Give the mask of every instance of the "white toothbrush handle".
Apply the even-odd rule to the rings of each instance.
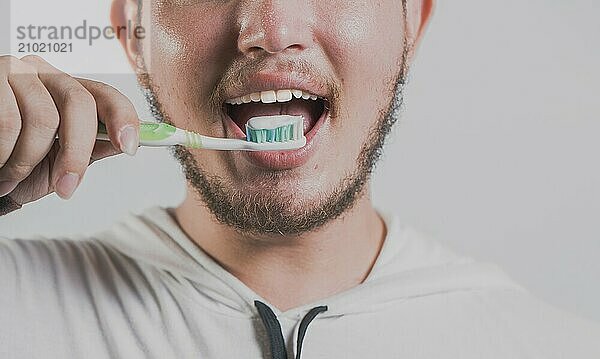
[[[252,151],[268,151],[291,150],[298,149],[306,145],[306,139],[304,136],[299,140],[283,142],[269,142],[257,143],[248,141],[243,139],[218,138],[201,135],[188,131],[178,129],[174,136],[178,138],[180,144],[187,147],[217,150],[229,150]]]
[[[104,133],[98,133],[96,137],[97,140],[110,141],[109,136],[108,138],[108,134]]]

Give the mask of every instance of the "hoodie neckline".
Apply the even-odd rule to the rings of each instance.
[[[313,308],[322,306],[331,299],[341,297],[346,293],[378,277],[380,270],[388,261],[392,260],[396,250],[400,249],[401,245],[394,245],[390,239],[397,240],[403,240],[398,235],[401,229],[395,217],[386,212],[378,211],[386,227],[386,233],[381,248],[371,269],[364,281],[356,286],[330,296],[283,311],[278,308],[257,293],[238,278],[225,269],[211,257],[183,231],[172,215],[173,207],[166,207],[154,206],[143,212],[141,216],[149,219],[156,223],[160,223],[160,229],[170,236],[179,246],[187,252],[192,259],[202,267],[224,281],[231,288],[238,293],[247,308],[254,312],[256,311],[255,302],[260,301],[269,306],[278,317],[287,318],[296,320]]]
[[[238,311],[256,316],[255,301],[260,301],[270,306],[278,317],[296,320],[312,308],[325,305],[331,309],[320,317],[334,316],[365,311],[365,305],[371,310],[398,300],[454,289],[465,289],[472,287],[486,287],[493,285],[515,287],[514,283],[493,264],[475,263],[469,258],[458,255],[436,242],[431,241],[409,228],[400,225],[396,217],[384,211],[378,211],[383,219],[387,229],[382,247],[367,278],[359,285],[328,297],[284,311],[279,310],[216,262],[182,230],[169,212],[170,208],[155,206],[147,209],[138,215],[130,213],[128,219],[117,225],[122,230],[127,230],[139,240],[128,240],[119,235],[105,236],[113,246],[134,259],[144,261],[158,268],[182,275],[200,290],[210,292],[213,298],[221,304]],[[455,276],[462,276],[464,283],[456,283]]]

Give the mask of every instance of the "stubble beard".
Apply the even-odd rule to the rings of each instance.
[[[407,64],[408,48],[405,44],[398,72],[391,84],[391,99],[386,107],[378,112],[378,119],[368,132],[361,147],[354,170],[347,174],[331,189],[325,189],[316,196],[319,200],[307,200],[302,193],[287,193],[275,190],[286,177],[276,172],[265,172],[259,180],[253,179],[251,191],[240,187],[228,179],[209,173],[199,165],[191,152],[182,146],[174,146],[171,150],[173,156],[180,164],[188,182],[217,221],[245,235],[254,236],[296,236],[317,230],[351,210],[365,193],[372,174],[382,154],[385,141],[401,114],[405,84],[408,71]],[[149,74],[142,71],[137,75],[153,115],[158,121],[170,123],[169,117],[164,111]]]

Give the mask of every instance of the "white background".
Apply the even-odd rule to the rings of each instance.
[[[600,2],[592,0],[509,0],[501,1],[454,0],[440,2],[413,71],[407,97],[407,109],[387,148],[386,155],[376,175],[373,196],[377,205],[398,212],[403,221],[476,258],[497,262],[522,284],[547,301],[585,316],[600,320],[600,220],[600,67]],[[36,234],[51,236],[81,232],[88,233],[106,226],[130,210],[137,211],[154,204],[175,205],[183,198],[183,181],[176,165],[165,150],[143,149],[136,158],[122,157],[97,163],[89,169],[84,182],[70,202],[51,196],[0,219],[0,233],[10,237],[27,237]],[[19,12],[22,21],[43,19],[41,13],[70,22],[86,18],[99,24],[108,23],[108,1],[46,1],[18,0],[18,7],[44,9],[40,11]],[[122,73],[126,62],[115,40],[95,48],[96,53],[72,57],[60,65],[65,71],[107,73],[105,64],[115,64],[117,73]],[[91,75],[118,87],[133,99],[143,117],[148,114],[132,76]],[[96,67],[81,68],[82,58]]]
[[[129,64],[117,56],[117,40],[110,41],[103,38],[93,41],[90,47],[88,39],[78,39],[75,34],[76,29],[83,26],[85,20],[86,27],[92,26],[103,29],[111,25],[109,16],[110,0],[91,1],[71,0],[55,0],[51,1],[35,0],[11,0],[11,12],[10,24],[11,29],[10,44],[10,53],[24,57],[27,53],[19,54],[19,43],[48,43],[49,29],[39,29],[46,40],[38,40],[38,30],[34,31],[35,39],[29,38],[28,26],[33,25],[37,27],[54,27],[58,29],[60,35],[60,28],[64,26],[70,27],[74,33],[72,39],[58,40],[52,40],[52,42],[72,43],[72,53],[56,53],[50,52],[43,54],[44,58],[55,66],[71,73],[120,74],[129,72]],[[24,27],[28,38],[22,40],[17,38],[19,27]],[[78,29],[78,34],[82,33]]]

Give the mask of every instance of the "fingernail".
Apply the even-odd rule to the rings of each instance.
[[[79,177],[76,173],[68,172],[61,177],[56,186],[56,191],[59,196],[64,199],[69,199],[72,195],[79,182]]]
[[[128,126],[121,130],[119,138],[121,151],[127,154],[132,156],[136,154],[138,146],[139,141],[139,137],[138,132],[134,126]]]
[[[1,197],[5,196],[13,191],[19,183],[20,182],[14,181],[1,181],[0,184],[0,197]]]

